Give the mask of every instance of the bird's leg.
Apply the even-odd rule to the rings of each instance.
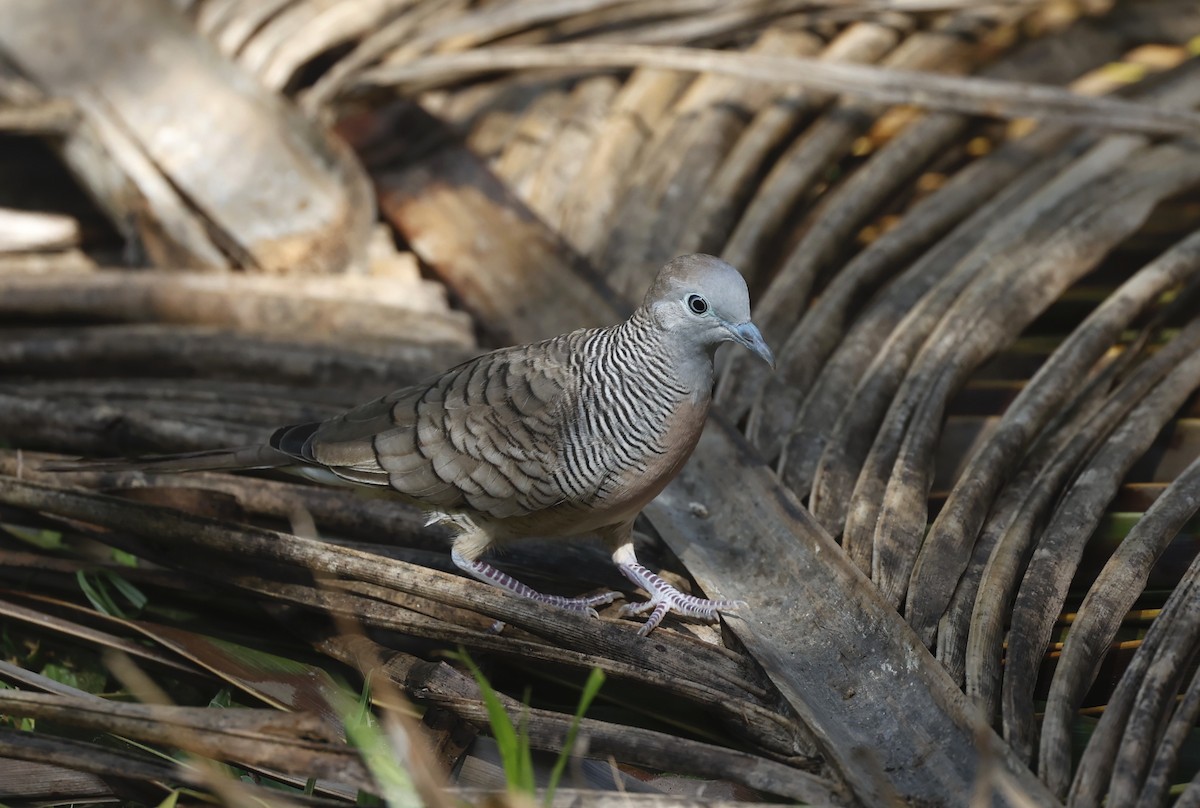
[[[639,563],[636,558],[631,537],[627,542],[620,545],[613,554],[613,559],[621,573],[635,584],[649,593],[650,600],[638,603],[630,603],[621,608],[621,615],[636,615],[651,610],[648,620],[637,632],[639,636],[646,636],[657,627],[668,612],[673,611],[682,615],[712,622],[716,620],[718,611],[738,609],[747,605],[744,601],[710,600],[685,594]]]
[[[554,606],[588,614],[594,617],[598,617],[595,607],[611,603],[622,595],[617,592],[607,592],[591,596],[576,598],[544,594],[537,591],[491,565],[476,558],[469,558],[455,548],[451,554],[453,562],[462,570],[478,580],[505,590],[518,596]]]

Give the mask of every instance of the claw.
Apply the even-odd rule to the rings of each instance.
[[[661,601],[656,606],[645,624],[638,629],[637,634],[640,637],[648,636],[661,622],[670,609],[669,604],[665,601]]]

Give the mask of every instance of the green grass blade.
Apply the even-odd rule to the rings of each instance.
[[[13,524],[0,523],[0,529],[17,539],[28,543],[40,549],[47,550],[53,550],[64,549],[63,537],[61,532],[49,530],[32,528]]]
[[[158,804],[157,808],[176,808],[180,795],[180,791],[177,789],[172,789],[168,795]]]
[[[103,579],[98,576],[94,579],[83,570],[77,570],[76,575],[77,582],[85,596],[97,611],[106,615],[123,619],[128,619],[128,617],[111,596]]]
[[[517,733],[518,772],[516,777],[519,791],[532,795],[536,792],[536,784],[530,744],[528,724],[529,714],[530,693],[527,688],[523,698],[521,715]]]
[[[478,667],[464,650],[460,649],[458,653],[451,656],[464,664],[477,682],[488,714],[489,722],[501,759],[508,788],[514,791],[520,791],[523,785],[521,776],[522,758],[521,745],[516,731],[497,694]],[[526,754],[528,754],[528,739],[526,735]],[[532,793],[532,788],[526,787],[526,793]]]
[[[115,573],[106,570],[102,573],[106,581],[114,587],[134,608],[136,612],[140,612],[148,604],[148,597],[133,584]]]
[[[577,737],[581,721],[604,682],[606,677],[600,668],[593,668],[584,686],[578,706],[567,734],[563,748],[554,764],[547,787],[544,803],[547,807],[552,805],[554,795],[566,765],[569,759]]]
[[[362,698],[369,698],[369,684],[358,699],[343,693],[337,697],[336,707],[345,730],[347,740],[358,752],[379,788],[383,803],[390,808],[421,808],[422,800],[401,756],[389,741],[388,736],[381,729],[368,709],[364,712]],[[357,804],[364,805],[379,804],[373,797],[360,791]]]

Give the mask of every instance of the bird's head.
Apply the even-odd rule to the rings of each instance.
[[[643,306],[664,329],[711,350],[724,342],[731,341],[743,345],[774,368],[775,360],[760,331],[750,319],[750,304],[747,286],[737,269],[716,257],[702,254],[678,256],[662,267],[647,293]]]

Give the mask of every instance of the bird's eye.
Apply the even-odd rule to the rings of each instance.
[[[698,315],[702,315],[708,312],[709,306],[705,298],[697,294],[691,294],[686,299],[686,304],[690,311]]]

